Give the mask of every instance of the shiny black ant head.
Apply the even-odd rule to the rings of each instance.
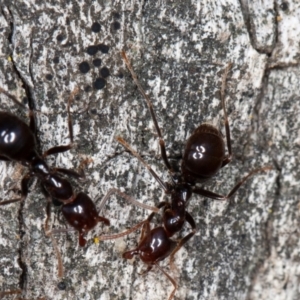
[[[221,132],[211,125],[207,124],[202,124],[194,131],[187,141],[184,153],[181,167],[183,176],[185,181],[186,182],[193,185],[197,182],[202,182],[207,180],[214,176],[219,170],[222,166],[224,160],[225,154],[225,147]]]

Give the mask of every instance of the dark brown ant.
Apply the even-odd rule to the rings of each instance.
[[[30,122],[29,126],[18,117],[10,113],[4,111],[0,111],[0,160],[18,162],[25,166],[29,169],[27,173],[23,178],[21,182],[21,198],[7,200],[0,202],[0,205],[4,205],[25,200],[28,194],[28,185],[31,178],[36,177],[40,180],[43,190],[48,198],[58,200],[62,205],[61,209],[64,216],[67,221],[73,228],[79,232],[79,242],[80,246],[85,246],[86,242],[84,235],[96,226],[98,222],[103,222],[107,225],[110,224],[109,220],[98,215],[95,205],[88,195],[82,192],[76,194],[73,190],[71,183],[59,174],[63,174],[80,179],[85,177],[83,170],[79,173],[69,169],[59,168],[50,168],[47,164],[45,160],[47,156],[68,151],[73,147],[73,133],[72,120],[70,112],[70,106],[75,94],[79,89],[75,89],[70,95],[67,108],[68,114],[68,122],[70,141],[69,145],[59,145],[47,150],[41,155],[37,152],[36,129],[36,123],[31,99],[28,96]],[[23,108],[26,108],[13,96],[0,87],[0,93],[4,94],[16,104]],[[49,201],[48,200],[47,212],[48,220],[50,213]],[[46,230],[47,228],[47,220],[46,222]]]
[[[113,239],[124,236],[142,227],[142,231],[140,241],[138,247],[132,250],[123,253],[123,258],[130,259],[135,255],[139,255],[142,261],[148,266],[144,273],[148,273],[155,265],[172,283],[174,288],[168,300],[172,300],[177,288],[177,284],[174,279],[159,266],[158,262],[170,256],[170,264],[173,269],[174,257],[176,253],[196,232],[196,226],[193,218],[186,208],[193,193],[216,200],[228,200],[249,177],[258,172],[269,170],[270,166],[254,170],[240,180],[226,196],[217,194],[213,192],[197,187],[195,183],[206,181],[215,175],[218,171],[232,160],[229,123],[225,107],[225,88],[227,76],[231,66],[230,64],[226,69],[222,79],[221,93],[221,101],[225,119],[225,126],[228,154],[225,154],[225,144],[220,131],[211,125],[205,124],[200,125],[188,139],[185,148],[181,166],[181,172],[175,172],[170,165],[166,152],[165,144],[154,112],[152,103],[140,84],[134,71],[124,51],[123,50],[122,55],[124,61],[132,76],[135,83],[147,102],[159,139],[159,143],[161,152],[161,156],[171,176],[172,183],[165,183],[142,158],[125,140],[120,137],[115,138],[120,143],[146,167],[167,194],[171,196],[171,203],[166,202],[162,202],[155,206],[159,209],[163,207],[162,225],[151,229],[150,223],[155,215],[154,212],[145,220],[126,231],[119,234],[100,236],[99,239],[104,240]],[[171,238],[182,229],[185,222],[190,224],[192,231],[177,242]]]

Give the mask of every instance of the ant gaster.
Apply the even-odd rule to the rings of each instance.
[[[18,162],[30,169],[21,181],[21,198],[8,200],[0,202],[0,206],[19,201],[24,201],[28,194],[28,186],[30,178],[37,177],[40,181],[44,191],[48,197],[58,200],[62,205],[61,209],[64,216],[67,221],[73,228],[79,232],[79,245],[83,247],[86,243],[85,234],[96,226],[98,222],[103,222],[109,226],[109,220],[98,215],[95,205],[88,195],[82,192],[76,194],[73,190],[71,183],[59,174],[63,174],[78,178],[84,177],[83,170],[81,174],[69,169],[59,168],[50,168],[46,163],[45,158],[50,155],[67,151],[73,147],[73,134],[72,121],[70,111],[70,105],[77,90],[76,88],[71,94],[68,101],[68,123],[70,138],[70,144],[57,146],[47,150],[40,156],[37,150],[36,133],[36,123],[33,111],[33,104],[28,96],[30,122],[29,126],[18,117],[10,113],[4,111],[0,111],[0,160]],[[16,98],[0,87],[0,93],[4,94],[16,104],[23,108],[25,108]],[[50,209],[49,202],[48,200],[47,214],[49,219]]]
[[[225,119],[225,126],[228,155],[225,154],[225,144],[220,131],[211,125],[205,124],[198,126],[191,136],[187,139],[181,166],[181,172],[174,172],[169,162],[166,152],[165,143],[160,131],[153,107],[152,103],[142,87],[124,51],[122,51],[122,56],[125,63],[131,74],[134,81],[147,103],[154,123],[159,140],[161,156],[171,176],[172,181],[171,184],[163,182],[160,178],[146,162],[142,158],[125,140],[120,137],[115,138],[132,154],[139,159],[153,176],[163,189],[171,198],[171,203],[166,202],[162,202],[157,205],[158,209],[163,208],[162,225],[151,229],[150,223],[156,213],[153,213],[145,220],[126,231],[118,234],[102,236],[98,239],[103,240],[114,239],[129,234],[142,226],[142,231],[140,241],[138,247],[132,250],[123,253],[123,258],[130,259],[135,255],[139,255],[142,261],[148,266],[145,272],[149,271],[155,266],[160,269],[163,273],[172,283],[174,288],[168,300],[173,298],[177,288],[177,284],[174,279],[159,266],[158,262],[170,256],[170,263],[172,268],[174,268],[174,256],[179,249],[196,233],[196,226],[193,218],[186,208],[193,193],[216,200],[228,200],[249,177],[258,172],[269,170],[269,167],[260,168],[252,171],[233,187],[233,189],[225,196],[197,187],[195,183],[206,181],[215,175],[218,171],[232,160],[229,123],[225,107],[225,88],[227,76],[230,69],[231,65],[227,67],[223,76],[220,96]],[[188,222],[193,230],[180,240],[176,241],[171,238],[182,229],[185,222]]]

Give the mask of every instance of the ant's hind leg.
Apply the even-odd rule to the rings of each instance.
[[[17,98],[9,93],[1,87],[0,88],[0,93],[3,93],[5,95],[17,105],[23,109],[27,110],[25,109],[27,109],[21,102],[17,100]]]
[[[78,88],[75,88],[73,92],[71,93],[69,98],[68,101],[67,112],[68,110],[68,127],[69,131],[70,143],[67,145],[60,145],[49,149],[43,153],[43,156],[44,158],[50,155],[65,152],[73,148],[74,144],[74,140],[73,129],[72,119],[70,111],[70,106],[75,96],[78,92]]]
[[[31,177],[29,173],[27,173],[23,178],[21,182],[21,197],[19,198],[7,200],[0,202],[0,205],[5,205],[16,202],[23,201],[27,198],[28,192],[28,184]]]
[[[159,208],[147,205],[136,200],[132,197],[122,192],[118,189],[114,188],[111,188],[102,199],[99,207],[99,211],[100,213],[106,203],[113,194],[117,194],[122,198],[134,205],[140,207],[144,209],[150,210],[158,214]]]
[[[51,240],[53,247],[58,263],[58,278],[60,278],[64,277],[64,270],[62,260],[61,254],[58,247],[57,242],[52,233],[53,232],[49,232],[48,235],[51,239]]]
[[[150,111],[151,116],[154,123],[157,134],[159,138],[159,143],[161,151],[161,155],[164,162],[170,173],[173,173],[173,170],[168,160],[168,158],[166,152],[165,143],[161,133],[161,131],[158,124],[156,115],[153,108],[153,105],[149,97],[145,92],[138,79],[136,74],[133,69],[131,64],[124,50],[123,52],[122,50],[121,54],[124,61],[127,67],[130,72],[135,83],[143,96],[144,97]]]
[[[51,217],[51,199],[47,191],[42,186],[42,191],[44,194],[47,200],[46,214],[46,218],[44,226],[45,235],[51,238],[51,240],[53,247],[58,263],[58,277],[61,278],[64,276],[64,272],[61,254],[58,247],[57,242],[53,235],[53,232],[50,230],[49,225],[49,221]]]
[[[31,101],[30,93],[29,89],[26,88],[25,87],[28,100],[29,108],[29,114],[30,122],[29,126],[31,130],[34,135],[36,134],[36,122],[34,114],[34,104],[32,100]],[[23,109],[26,110],[28,110],[21,102],[17,100],[17,98],[6,91],[1,87],[0,88],[0,93],[3,93],[17,105]]]
[[[142,227],[141,240],[145,235],[145,231],[149,232],[150,229],[148,229],[150,225],[149,224],[152,219],[157,212],[156,210],[155,212],[151,213],[147,219],[135,225],[129,229],[123,232],[117,234],[107,235],[100,236],[98,237],[100,241],[105,240],[110,240],[115,239],[128,235],[133,232]],[[156,208],[158,210],[166,205],[166,203],[164,202],[162,202],[158,204]],[[107,195],[103,198],[102,202],[104,200]],[[101,208],[102,207],[104,206],[100,204]],[[128,197],[130,196],[125,195]]]
[[[84,181],[86,179],[84,170],[85,166],[92,162],[92,159],[87,159],[89,158],[82,160],[78,168],[78,171],[75,171],[71,169],[61,168],[53,168],[54,171],[57,172],[61,173],[74,178],[79,179]]]
[[[220,93],[221,97],[221,101],[224,114],[224,122],[226,135],[227,147],[228,153],[224,159],[222,164],[222,168],[223,167],[232,161],[232,153],[230,133],[230,129],[229,124],[228,117],[225,104],[225,98],[226,82],[229,71],[231,68],[232,64],[228,64],[223,75],[222,80],[222,84]]]
[[[160,185],[167,194],[169,191],[168,187],[156,173],[143,159],[125,140],[121,137],[117,136],[116,139],[119,143],[123,145],[123,147],[129,151],[134,156],[147,168],[150,173]]]
[[[174,287],[174,288],[168,299],[168,300],[172,300],[174,296],[177,289],[177,284],[173,278],[166,272],[163,270],[164,269],[157,264],[159,263],[157,263],[155,264],[158,269],[170,280]]]
[[[138,274],[138,275],[143,276],[147,274],[148,272],[152,270],[153,266],[152,265],[148,265],[147,267],[148,268],[143,271],[139,273]]]

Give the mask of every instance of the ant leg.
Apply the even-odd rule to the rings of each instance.
[[[51,235],[62,233],[65,233],[73,231],[78,231],[74,228],[58,229],[49,229],[49,220],[51,216],[51,202],[53,202],[45,188],[42,185],[41,187],[42,191],[47,200],[46,215],[46,219],[44,225],[45,236],[50,236],[52,239]],[[60,254],[56,256],[58,256],[58,260],[59,260]],[[54,247],[55,249],[55,245],[53,245]],[[58,263],[59,265],[61,264],[59,263]]]
[[[143,226],[147,223],[149,224],[149,223],[152,219],[154,217],[155,213],[153,213],[155,212],[151,213],[147,219],[135,225],[131,228],[121,233],[117,234],[109,235],[99,236],[99,241],[104,240],[110,240],[115,239],[128,235]],[[161,208],[165,206],[166,206],[167,203],[166,202],[162,202],[157,205],[157,208]],[[142,236],[144,233],[144,226],[142,230]]]
[[[60,168],[53,168],[54,173],[55,172],[58,172],[69,176],[77,179],[85,179],[85,174],[83,170],[81,171],[80,172],[80,173],[70,169]]]
[[[61,254],[58,248],[57,242],[56,241],[51,231],[50,230],[47,234],[46,232],[46,236],[51,238],[52,245],[58,262],[58,278],[62,278],[64,276],[64,272],[62,260]]]
[[[31,109],[29,109],[29,117],[30,121],[29,125],[30,129],[36,137],[36,130],[37,128],[36,121],[34,113],[35,112]]]
[[[29,104],[29,114],[30,122],[29,126],[31,130],[35,135],[36,133],[36,123],[34,115],[34,106],[31,100],[30,101],[30,97],[28,97]],[[17,98],[6,91],[2,88],[0,86],[0,93],[3,93],[17,105],[23,109],[26,110],[28,110],[21,102],[17,100]],[[27,96],[28,96],[27,90],[26,88],[26,92]]]
[[[7,200],[0,202],[0,205],[5,205],[16,202],[23,201],[27,198],[28,192],[28,185],[30,178],[31,180],[31,176],[28,172],[23,178],[21,182],[21,197],[16,199]]]
[[[42,191],[46,197],[47,201],[46,214],[46,218],[44,226],[45,234],[46,236],[51,238],[52,245],[57,258],[58,264],[58,277],[61,278],[64,276],[64,272],[61,254],[58,247],[57,243],[53,235],[53,233],[49,228],[49,221],[51,217],[51,198],[50,198],[48,193],[44,187],[42,187]]]
[[[104,206],[107,201],[111,196],[112,195],[116,193],[117,194],[124,199],[134,205],[145,209],[150,210],[158,214],[159,208],[147,205],[140,202],[136,200],[132,197],[122,192],[119,189],[113,188],[112,187],[102,199],[99,208],[100,213]]]
[[[123,147],[130,151],[132,155],[136,157],[148,170],[150,173],[156,180],[161,186],[165,192],[166,193],[170,192],[167,186],[160,178],[156,173],[142,158],[124,139],[120,137],[116,137],[116,139],[119,143],[123,145]]]
[[[140,273],[137,274],[143,276],[146,274],[150,271],[152,270],[153,266],[152,265],[148,265],[146,270],[145,270]]]
[[[222,168],[223,167],[232,161],[232,153],[230,135],[230,131],[228,117],[225,104],[225,98],[226,82],[229,70],[231,69],[232,64],[228,64],[223,75],[221,89],[220,93],[221,97],[221,101],[224,114],[224,123],[225,127],[226,137],[227,144],[228,154],[224,159],[222,164]]]
[[[153,212],[148,216],[147,221],[144,225],[142,229],[141,236],[140,240],[142,240],[147,236],[149,236],[150,232],[150,223],[155,215],[156,213]],[[162,209],[160,208],[165,207],[170,208],[170,207],[169,203],[165,202],[161,202],[156,206],[158,209]]]
[[[48,194],[46,197],[47,201],[46,212],[46,219],[44,224],[44,228],[46,236],[49,236],[47,235],[51,234],[51,231],[49,229],[49,222],[51,215],[51,200],[49,196]],[[42,187],[43,191],[44,189],[44,195],[46,192],[46,190]]]
[[[181,247],[191,239],[195,234],[197,230],[196,229],[196,225],[194,220],[192,216],[186,211],[186,220],[190,225],[192,229],[192,231],[179,241],[177,245],[174,249],[170,255],[170,265],[172,270],[176,269],[175,268],[174,262],[175,258],[175,254],[179,251]]]
[[[52,244],[57,258],[58,264],[58,278],[60,278],[64,277],[64,272],[62,260],[61,254],[58,247],[56,240],[53,235],[54,234],[50,233],[48,235],[51,239]]]
[[[36,111],[36,109],[35,105],[33,101],[31,88],[26,84],[24,88],[25,88],[26,93],[28,102],[29,112],[30,123],[29,126],[34,135],[36,136],[37,132],[37,128],[35,116],[34,111]]]
[[[64,269],[60,252],[58,248],[56,240],[53,235],[53,232],[48,230],[48,232],[46,232],[46,236],[50,237],[51,239],[52,244],[57,260],[57,268],[58,272],[57,274],[58,278],[60,278],[64,277]],[[48,223],[46,226],[45,224],[45,230],[47,225],[48,228]],[[48,208],[48,203],[47,206]],[[48,220],[48,215],[47,218]],[[50,205],[49,206],[50,208]]]
[[[27,109],[21,102],[17,100],[17,98],[6,91],[1,87],[0,88],[0,93],[2,93],[8,97],[10,99],[17,105],[22,108],[22,109],[27,110]]]
[[[108,235],[100,236],[98,237],[99,241],[107,240],[111,240],[115,239],[128,235],[144,225],[144,224],[148,222],[148,220],[145,220],[137,224],[128,230],[118,234]]]
[[[152,213],[146,220],[142,222],[142,226],[143,226],[141,234],[140,241],[144,241],[145,242],[145,244],[149,244],[151,241],[150,230],[151,232],[150,225],[150,219],[151,221],[155,213]],[[139,246],[138,247],[132,250],[127,251],[122,254],[122,257],[126,259],[132,259],[134,255],[138,255],[140,251]],[[149,270],[149,265],[146,271],[145,271],[138,275],[141,275],[149,271],[152,267],[151,266]],[[144,240],[148,235],[148,241],[145,241]]]
[[[144,97],[147,103],[153,121],[159,138],[159,143],[161,151],[161,155],[165,164],[168,169],[170,173],[173,173],[173,170],[169,163],[168,158],[166,152],[165,143],[160,130],[155,113],[153,109],[153,105],[150,99],[146,94],[139,81],[138,80],[137,76],[133,69],[131,64],[126,55],[125,51],[122,51],[121,54],[124,61],[127,67],[131,74],[134,81],[141,93]]]
[[[78,88],[75,88],[73,92],[71,93],[69,98],[68,101],[67,109],[68,113],[68,126],[70,139],[70,143],[68,145],[64,145],[56,146],[52,148],[49,149],[43,153],[43,158],[47,157],[47,156],[59,153],[65,152],[73,148],[74,144],[73,143],[74,136],[73,135],[73,130],[72,119],[70,111],[70,106],[73,101],[74,97],[78,92]]]
[[[142,228],[141,236],[140,237],[140,241],[143,241],[144,244],[150,244],[151,242],[151,238],[150,231],[151,233],[150,223],[152,220],[155,214],[156,213],[151,213],[148,218],[144,221],[140,223],[143,227]],[[122,257],[126,259],[132,259],[134,255],[138,255],[140,250],[138,245],[138,247],[132,250],[127,251],[123,253]],[[149,264],[147,270],[138,275],[140,275],[144,274],[151,270],[152,266],[149,266]],[[160,203],[161,207],[166,205],[164,202]],[[148,240],[144,241],[148,236]]]
[[[177,289],[177,284],[173,278],[166,272],[156,263],[155,262],[156,268],[157,266],[159,270],[170,280],[174,287],[174,289],[168,299],[168,300],[172,300],[174,296]]]
[[[92,163],[92,159],[89,159],[87,158],[82,161],[81,162],[78,168],[78,171],[70,170],[72,169],[58,168],[53,168],[54,172],[58,172],[69,176],[80,180],[85,180],[86,178],[84,170],[84,167],[90,163],[91,161]]]
[[[197,188],[193,189],[193,193],[197,194],[216,200],[227,200],[239,189],[241,185],[245,183],[248,178],[255,174],[263,171],[267,171],[272,169],[272,167],[268,166],[262,168],[256,169],[252,171],[238,182],[226,196],[217,194],[215,193],[201,188]]]
[[[140,241],[144,240],[148,235],[149,239],[151,239],[150,234],[151,229],[150,226],[150,222],[151,222],[153,218],[155,213],[151,213],[144,224],[142,228],[141,237],[140,236]]]

